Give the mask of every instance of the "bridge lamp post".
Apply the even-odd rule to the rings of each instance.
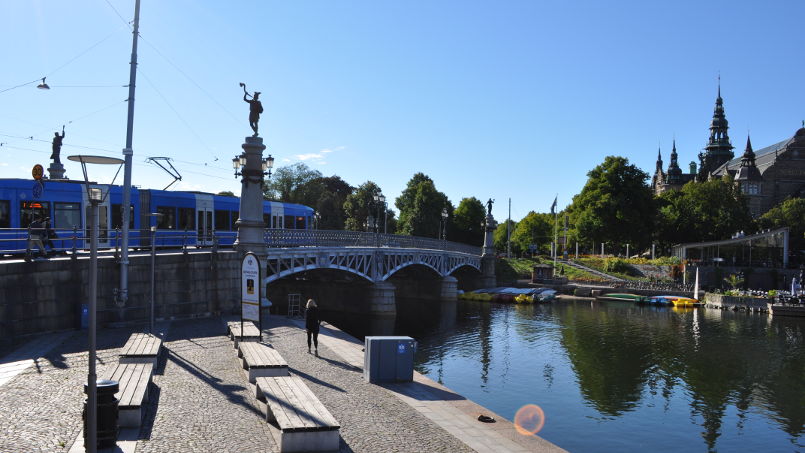
[[[378,195],[374,195],[374,200],[376,204],[376,208],[377,214],[376,219],[376,223],[379,222],[380,214],[380,208],[383,207],[384,213],[384,227],[383,231],[385,235],[387,231],[386,228],[387,228],[386,224],[385,203],[386,199],[384,195],[380,194]],[[377,227],[377,232],[379,232],[379,224]]]
[[[446,240],[446,229],[447,225],[448,213],[446,208],[447,207],[443,208],[441,213],[442,221],[442,240]]]
[[[84,176],[87,199],[91,207],[90,263],[89,278],[88,336],[89,350],[87,384],[85,390],[87,394],[87,404],[85,424],[86,436],[85,448],[88,453],[95,453],[97,449],[97,378],[96,371],[97,349],[96,345],[97,279],[97,255],[99,228],[99,205],[105,201],[105,197],[110,193],[108,189],[104,195],[102,188],[90,187],[86,166],[89,163],[94,164],[119,165],[118,172],[124,162],[122,159],[100,156],[73,155],[75,156],[68,156],[68,160],[80,162]],[[111,184],[113,184],[117,174]]]

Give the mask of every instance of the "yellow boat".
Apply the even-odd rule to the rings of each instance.
[[[697,299],[682,297],[678,297],[671,300],[672,304],[676,307],[692,307],[700,305],[700,303]]]

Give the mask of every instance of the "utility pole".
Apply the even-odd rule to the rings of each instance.
[[[121,247],[122,251],[120,263],[120,286],[117,301],[120,306],[125,306],[128,299],[128,268],[129,226],[131,214],[132,161],[133,155],[132,145],[135,92],[137,64],[137,51],[139,22],[140,0],[135,1],[135,12],[133,28],[133,37],[130,70],[127,123],[126,146],[122,152],[124,156],[124,183],[123,187],[121,236],[122,242]]]
[[[511,258],[510,235],[511,237],[511,198],[509,198],[508,201],[508,207],[507,230],[507,258]]]

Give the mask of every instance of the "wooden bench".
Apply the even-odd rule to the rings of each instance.
[[[250,321],[243,321],[243,342],[257,342],[261,341],[262,337],[260,330]],[[230,338],[234,343],[234,348],[237,349],[240,341],[241,341],[241,321],[232,321],[227,323],[227,327]]]
[[[155,368],[161,348],[162,342],[160,338],[152,334],[140,333],[133,333],[121,351],[119,363],[151,363]]]
[[[294,376],[284,377],[257,377],[256,382],[259,398],[266,401],[266,421],[277,423],[278,430],[272,425],[272,434],[280,448],[280,452],[323,451],[339,451],[340,426],[327,409],[309,389],[301,378]]]
[[[103,378],[119,382],[119,389],[115,396],[119,402],[118,424],[122,427],[139,427],[142,419],[142,406],[148,399],[148,393],[153,367],[151,363],[120,363],[115,368],[111,369],[104,374]]]
[[[260,377],[288,376],[288,367],[287,363],[277,350],[263,343],[253,342],[243,342],[239,347],[238,356],[242,358],[243,369],[248,370],[248,378],[250,383],[255,383],[255,378]]]

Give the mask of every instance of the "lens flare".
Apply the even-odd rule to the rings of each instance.
[[[545,416],[543,411],[539,406],[532,404],[527,404],[519,409],[515,415],[514,420],[514,424],[517,432],[523,435],[533,435],[539,432],[543,428],[545,421]]]

